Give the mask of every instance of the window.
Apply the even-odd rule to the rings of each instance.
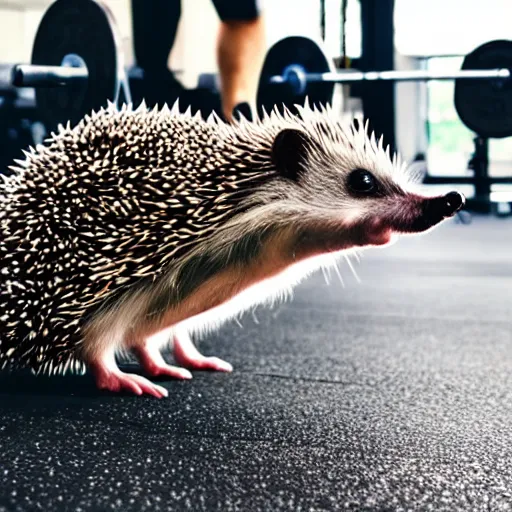
[[[400,54],[408,56],[433,56],[466,55],[474,49],[487,41],[498,39],[510,39],[511,35],[510,23],[511,5],[510,0],[487,0],[483,1],[467,0],[395,0],[394,20],[396,49]]]
[[[346,37],[345,41],[347,57],[355,59],[360,58],[362,54],[362,37],[361,14],[361,9],[360,0],[346,0],[346,16],[345,25]]]
[[[431,175],[459,175],[467,173],[467,165],[474,151],[474,133],[467,128],[460,119],[454,105],[454,92],[455,82],[451,81],[432,81],[427,83],[428,97],[428,103],[426,125],[429,143],[427,155],[429,171]],[[512,176],[512,137],[501,139],[489,139],[489,175],[494,176]],[[426,67],[430,70],[450,72],[461,68],[464,56],[457,57],[435,57],[426,59]]]
[[[396,53],[402,57],[396,62],[407,62],[412,70],[418,67],[439,71],[453,72],[460,69],[465,55],[486,42],[498,39],[510,39],[510,0],[487,0],[483,2],[469,2],[465,0],[395,0],[394,24]],[[432,81],[419,83],[413,96],[420,100],[415,111],[406,116],[407,125],[420,127],[420,133],[416,134],[419,152],[426,152],[429,173],[434,176],[467,175],[469,162],[473,155],[475,134],[464,125],[457,114],[454,103],[455,81]],[[489,176],[512,176],[512,137],[489,140]],[[497,198],[495,193],[511,186],[493,185],[493,195]],[[426,149],[423,136],[426,132],[428,143]]]

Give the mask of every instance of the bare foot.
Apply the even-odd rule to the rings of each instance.
[[[102,390],[107,390],[113,392],[120,392],[124,391],[131,392],[137,395],[148,394],[160,398],[168,396],[168,391],[163,387],[155,384],[141,376],[134,374],[127,374],[122,372],[117,368],[112,368],[104,362],[102,361],[90,364],[90,369],[94,376],[97,387]]]
[[[141,365],[145,372],[152,376],[167,376],[180,379],[192,379],[192,374],[187,369],[174,366],[167,364],[160,352],[157,348],[146,345],[134,349],[135,354],[139,360]]]
[[[188,335],[182,333],[174,336],[174,358],[179,365],[192,369],[201,370],[210,370],[217,371],[230,372],[234,369],[231,364],[223,360],[216,357],[205,357],[199,352]]]

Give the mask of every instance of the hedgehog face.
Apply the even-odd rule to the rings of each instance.
[[[290,204],[300,205],[302,221],[332,226],[332,230],[350,234],[350,241],[344,238],[343,247],[387,244],[397,235],[425,232],[456,213],[464,204],[465,198],[456,191],[441,197],[427,197],[413,191],[414,186],[404,167],[397,158],[391,159],[388,151],[384,151],[381,143],[377,143],[374,137],[368,137],[365,129],[351,127],[347,129],[331,121],[305,124],[298,128],[286,128],[279,132],[275,138],[272,150],[273,162],[286,184],[286,194]]]

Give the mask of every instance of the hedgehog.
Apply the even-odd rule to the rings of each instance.
[[[227,124],[213,113],[207,118],[180,111],[179,105],[147,108],[144,102],[138,107],[109,105],[84,117],[76,126],[62,126],[13,165],[0,184],[0,368],[27,368],[36,374],[91,373],[99,390],[151,395],[159,398],[169,395],[165,387],[153,383],[152,377],[191,379],[190,370],[232,371],[232,365],[221,359],[201,354],[192,341],[195,334],[207,332],[251,307],[288,296],[290,290],[307,275],[336,261],[337,256],[355,250],[388,245],[401,235],[426,233],[462,208],[466,199],[457,191],[437,197],[420,194],[406,164],[368,130],[368,121],[341,121],[330,106],[312,107],[308,102],[292,111],[278,108],[253,121],[241,118]],[[119,357],[128,354],[137,357],[143,373],[124,373],[119,366]],[[171,348],[175,365],[171,365],[164,356]]]

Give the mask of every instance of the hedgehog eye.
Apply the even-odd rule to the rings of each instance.
[[[354,192],[358,194],[371,195],[377,191],[377,181],[373,175],[369,171],[362,169],[354,169],[350,174],[348,178],[348,187]]]

